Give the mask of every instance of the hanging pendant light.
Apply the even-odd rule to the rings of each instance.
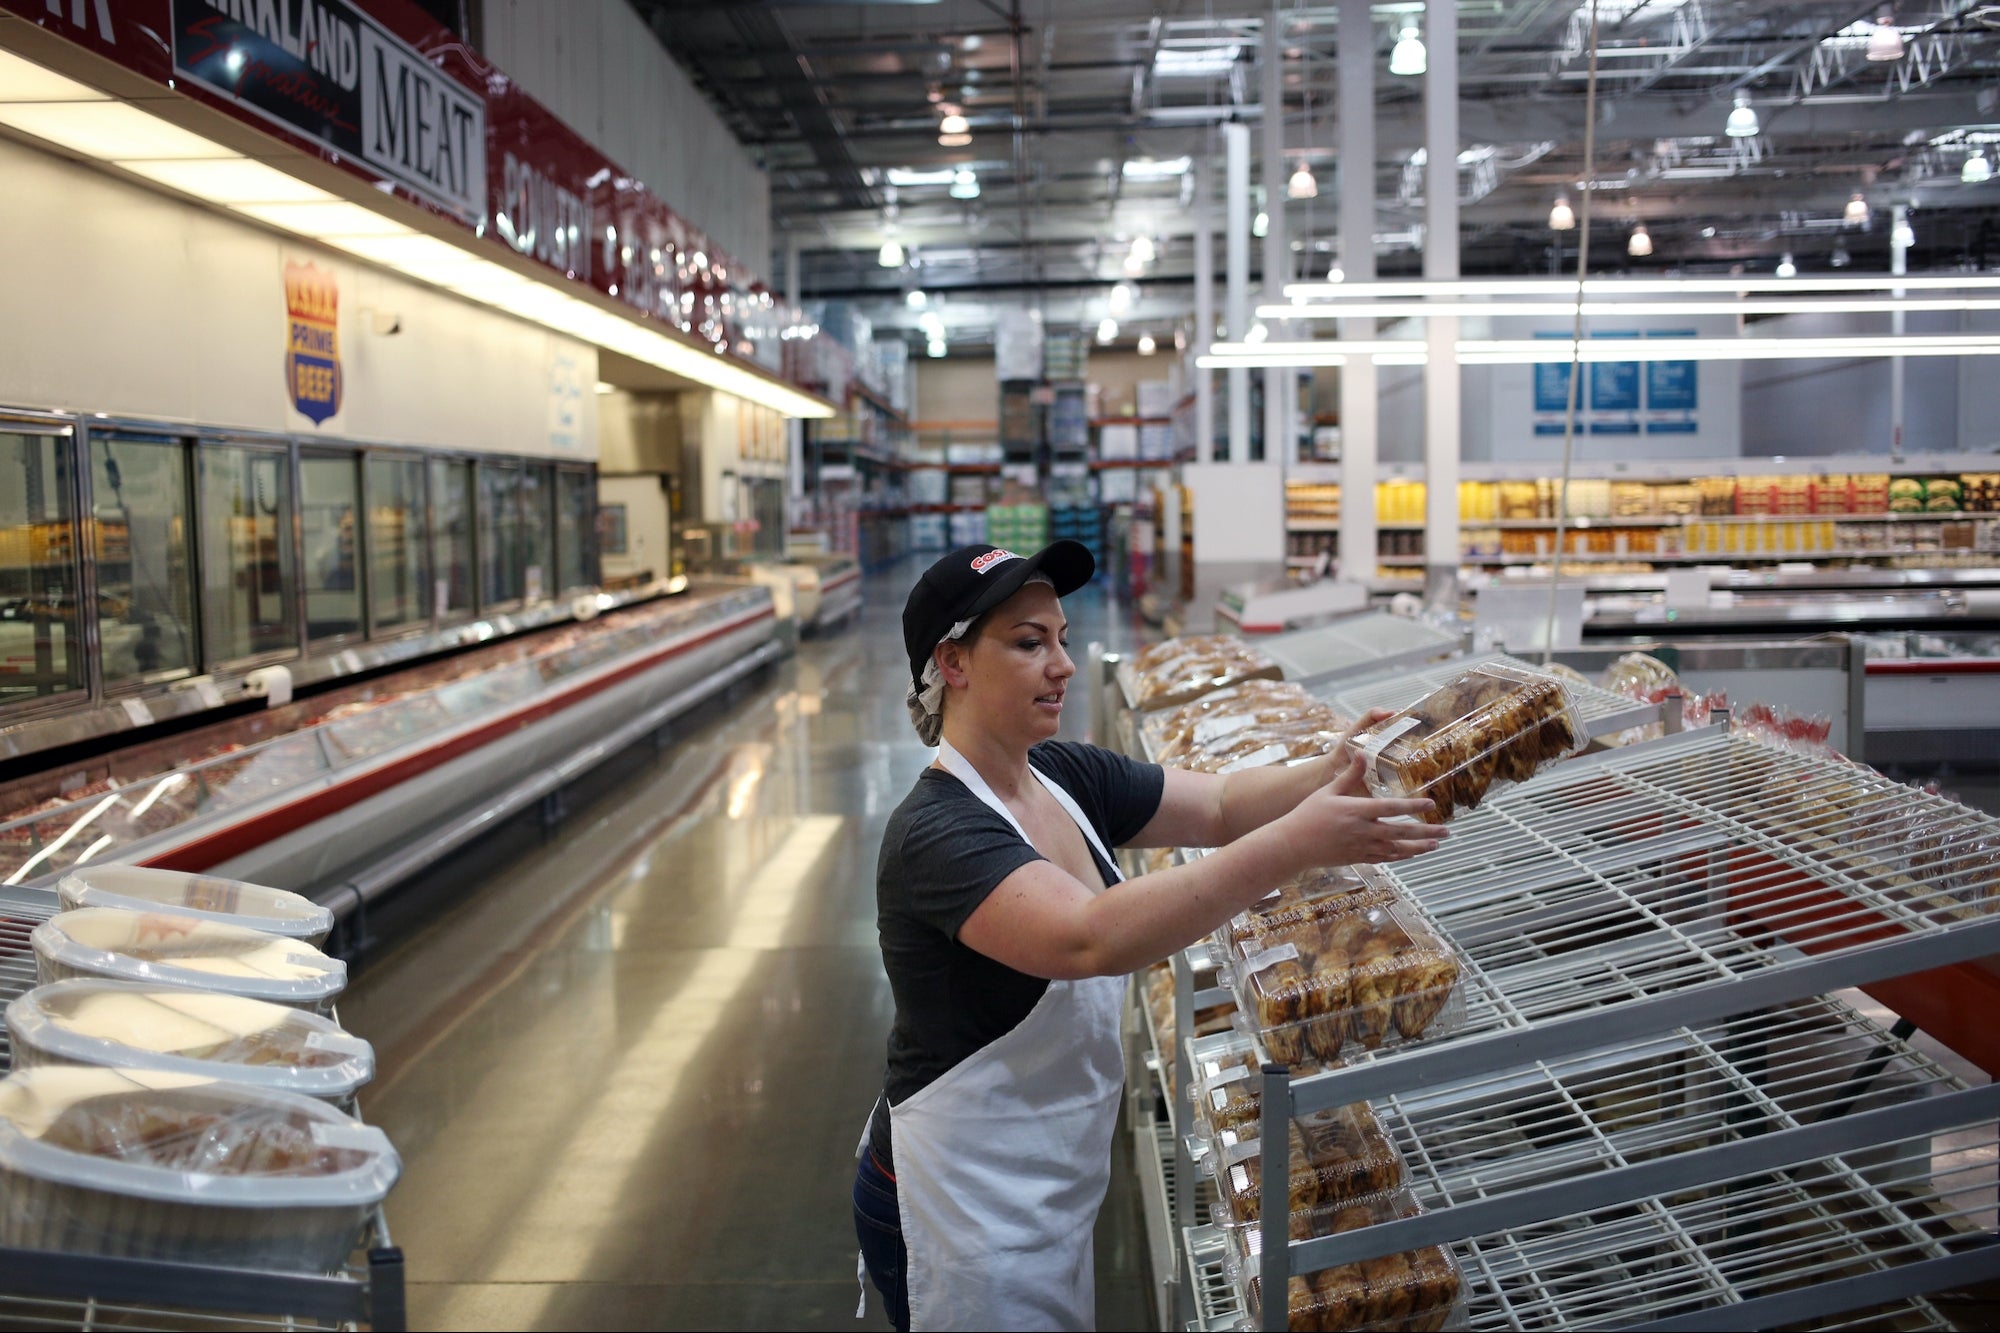
[[[1404,26],[1392,51],[1389,67],[1390,74],[1401,76],[1416,76],[1424,74],[1427,68],[1427,53],[1416,26]]]
[[[900,268],[905,261],[905,252],[899,240],[892,236],[884,241],[878,253],[878,264],[885,268]]]
[[[1302,164],[1291,176],[1287,185],[1287,195],[1290,199],[1299,200],[1315,199],[1318,194],[1317,182],[1308,165]]]
[[[1243,340],[1249,344],[1258,344],[1266,341],[1269,332],[1267,326],[1260,321],[1253,324]]]
[[[1155,243],[1149,235],[1140,235],[1133,240],[1130,253],[1132,257],[1142,263],[1150,263],[1155,261],[1157,257],[1157,251]]]
[[[955,173],[949,192],[951,198],[962,200],[977,199],[982,192],[975,172],[969,168],[962,168]]]
[[[1344,267],[1339,259],[1335,258],[1330,265],[1325,276],[1325,281],[1329,283],[1340,283],[1345,281]]]
[[[947,351],[947,343],[941,339],[932,339],[927,344],[927,355],[932,358],[943,358]]]
[[[1865,51],[1866,60],[1872,62],[1892,62],[1902,60],[1906,53],[1905,43],[1900,30],[1893,26],[1893,16],[1890,10],[1884,9],[1877,20],[1877,24],[1870,36]]]
[[[1550,210],[1548,225],[1552,230],[1561,231],[1573,230],[1576,226],[1576,216],[1566,197],[1560,194]]]
[[[1117,321],[1106,316],[1099,324],[1096,331],[1096,341],[1101,344],[1109,344],[1117,337],[1118,329]]]
[[[950,135],[961,134],[969,132],[969,121],[962,113],[954,112],[944,116],[940,122],[939,131],[941,135]]]
[[[1737,92],[1733,107],[1726,120],[1725,132],[1729,137],[1742,138],[1755,136],[1759,133],[1760,127],[1758,116],[1751,104],[1748,92]]]
[[[1797,274],[1797,268],[1791,253],[1785,252],[1774,273],[1778,278],[1785,279],[1795,278]]]
[[[1137,348],[1139,354],[1149,356],[1155,354],[1157,345],[1151,334],[1144,334],[1138,339]]]
[[[1115,315],[1124,313],[1130,309],[1137,293],[1130,283],[1121,282],[1114,285],[1110,292],[1108,302],[1111,312]]]
[[[1906,217],[1897,221],[1892,232],[1891,240],[1892,246],[1901,248],[1906,250],[1913,247],[1915,242],[1914,231]]]
[[[1638,257],[1647,257],[1653,253],[1653,244],[1649,234],[1643,223],[1636,223],[1629,237],[1627,251],[1629,256]]]
[[[1982,148],[1975,148],[1962,167],[1960,180],[1967,184],[1980,184],[1988,182],[1992,177],[1991,165]]]
[[[1869,207],[1862,192],[1856,191],[1846,205],[1844,215],[1844,222],[1851,227],[1865,227],[1869,220]]]
[[[1268,233],[1269,221],[1268,212],[1261,210],[1254,215],[1252,226],[1252,236],[1260,239],[1265,237]]]
[[[928,299],[927,293],[922,288],[914,288],[905,294],[906,307],[913,310],[921,310],[927,305]]]

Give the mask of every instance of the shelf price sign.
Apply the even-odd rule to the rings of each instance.
[[[1673,361],[1653,360],[1646,364],[1646,430],[1648,434],[1694,434],[1699,429],[1695,415],[1698,408],[1698,363],[1693,361]],[[1691,330],[1652,331],[1647,336],[1654,338],[1693,338],[1697,331]]]

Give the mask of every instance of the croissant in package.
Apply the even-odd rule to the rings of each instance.
[[[1414,705],[1354,736],[1351,743],[1362,757],[1370,790],[1382,797],[1427,797],[1435,803],[1425,822],[1443,823],[1462,810],[1475,809],[1496,786],[1527,780],[1546,765],[1580,752],[1588,742],[1587,730],[1564,682],[1535,672],[1502,664],[1489,664],[1468,671]]]
[[[1435,1333],[1448,1323],[1462,1292],[1461,1276],[1448,1248],[1431,1246],[1289,1277],[1288,1284],[1288,1327],[1295,1330],[1409,1330],[1413,1333]],[[1294,1226],[1293,1240],[1353,1231],[1415,1215],[1420,1211],[1406,1191],[1399,1190],[1350,1203],[1314,1210],[1304,1236]],[[1255,1227],[1232,1230],[1230,1266],[1248,1276],[1247,1287],[1251,1312],[1261,1314],[1261,1280],[1256,1274],[1262,1239]]]
[[[1310,1230],[1316,1212],[1398,1188],[1403,1182],[1403,1162],[1366,1103],[1357,1103],[1294,1120],[1289,1127],[1290,1154],[1288,1204],[1295,1239],[1321,1233]],[[1262,1176],[1261,1139],[1254,1124],[1243,1129],[1219,1131],[1214,1141],[1218,1189],[1227,1212],[1237,1223],[1253,1223],[1261,1218]]]
[[[1137,708],[1147,711],[1180,705],[1222,688],[1255,678],[1279,678],[1282,672],[1275,662],[1239,639],[1226,636],[1190,636],[1156,645],[1135,656],[1127,683],[1127,695]]]
[[[1272,709],[1306,710],[1316,703],[1302,687],[1292,682],[1259,677],[1217,690],[1184,704],[1147,715],[1141,726],[1156,756],[1170,748],[1185,746],[1205,719]]]
[[[1307,925],[1332,916],[1399,901],[1393,887],[1370,884],[1345,867],[1320,867],[1304,872],[1226,924],[1221,933],[1223,944],[1233,950],[1252,936]]]

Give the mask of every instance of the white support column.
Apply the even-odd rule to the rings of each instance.
[[[1250,229],[1249,130],[1243,123],[1232,122],[1224,126],[1226,173],[1224,197],[1226,244],[1226,337],[1231,341],[1241,341],[1249,331],[1248,269]],[[1250,426],[1248,369],[1236,366],[1227,371],[1229,462],[1249,461]]]
[[[1905,419],[1906,361],[1902,356],[1890,357],[1890,396],[1891,456],[1900,460],[1903,452]],[[1892,224],[1891,243],[1892,275],[1899,276],[1907,275],[1907,206],[1898,203],[1891,208]],[[1906,330],[1906,312],[1898,307],[1892,313],[1892,335],[1900,341]],[[1898,287],[1891,294],[1899,299],[1905,295],[1906,289]]]
[[[805,425],[803,420],[793,419],[787,422],[787,495],[794,501],[805,496],[805,460],[804,451]],[[787,232],[785,248],[785,297],[788,308],[787,321],[795,315],[801,304],[800,243],[796,233]]]
[[[1204,150],[1196,166],[1194,210],[1194,326],[1188,365],[1207,353],[1213,341],[1215,321],[1213,233],[1214,181],[1210,152],[1213,140],[1204,142]],[[1197,462],[1213,462],[1215,451],[1213,397],[1214,371],[1197,367],[1193,371],[1195,406],[1194,442]]]
[[[1340,0],[1338,61],[1339,191],[1339,259],[1348,280],[1365,282],[1375,279],[1373,240],[1375,201],[1374,31],[1371,14],[1372,0]],[[1340,370],[1341,494],[1339,547],[1343,577],[1365,583],[1373,578],[1376,564],[1377,530],[1375,505],[1378,401],[1375,365],[1366,358],[1352,358]],[[1345,339],[1372,339],[1377,331],[1374,319],[1340,320],[1340,336]]]
[[[1456,316],[1427,319],[1428,363],[1425,374],[1425,458],[1427,495],[1425,533],[1426,596],[1455,599],[1459,552],[1458,486],[1461,442],[1460,373],[1454,357],[1460,321]],[[1426,167],[1426,222],[1423,271],[1427,280],[1459,277],[1459,209],[1457,196],[1458,110],[1457,0],[1429,0],[1426,6],[1427,73],[1425,77]]]
[[[1263,275],[1260,304],[1282,303],[1285,299],[1283,288],[1291,266],[1285,210],[1287,176],[1283,152],[1283,32],[1278,8],[1275,2],[1265,19],[1260,59],[1262,120],[1262,168],[1268,228],[1263,243]],[[1288,472],[1295,452],[1297,369],[1290,367],[1269,367],[1264,370],[1264,424],[1265,460],[1277,463]],[[1271,338],[1280,339],[1289,336],[1286,322],[1268,324]]]

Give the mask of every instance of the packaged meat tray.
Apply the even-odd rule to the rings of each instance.
[[[1393,888],[1385,884],[1371,884],[1348,866],[1314,868],[1290,881],[1243,913],[1239,914],[1218,931],[1215,939],[1223,957],[1239,956],[1236,951],[1252,936],[1309,924],[1340,913],[1393,903],[1400,899]]]
[[[1403,1162],[1365,1102],[1329,1110],[1291,1121],[1287,1208],[1295,1238],[1321,1233],[1306,1230],[1331,1207],[1347,1204],[1400,1187],[1404,1180]],[[1219,1129],[1202,1161],[1215,1180],[1225,1211],[1235,1223],[1255,1223],[1261,1219],[1261,1140],[1254,1120],[1247,1127]]]
[[[1141,712],[1177,706],[1212,692],[1256,677],[1277,679],[1283,674],[1276,663],[1238,638],[1215,635],[1198,635],[1164,641],[1137,654],[1127,669],[1121,668],[1121,676],[1128,700]]]
[[[141,913],[109,908],[84,908],[60,913],[37,926],[30,937],[37,959],[38,979],[44,983],[91,976],[206,990],[324,1012],[346,985],[346,964],[303,942],[220,922],[163,913]]]
[[[1457,1030],[1465,1021],[1459,962],[1454,950],[1400,905],[1386,904],[1338,914],[1293,927],[1252,935],[1240,945],[1228,972],[1244,1020],[1252,1026],[1273,1061],[1297,1068],[1336,1060],[1349,1043],[1370,1051],[1422,1038],[1438,1038]]]
[[[1378,1330],[1382,1333],[1434,1333],[1467,1325],[1462,1277],[1449,1248],[1434,1245],[1288,1278],[1288,1328],[1301,1331]],[[1292,1239],[1341,1233],[1417,1215],[1421,1210],[1405,1190],[1315,1211],[1309,1231]],[[1245,1294],[1249,1317],[1240,1327],[1251,1330],[1261,1327],[1260,1227],[1225,1227],[1228,1240],[1224,1270]]]
[[[399,1159],[385,1136],[317,1099],[169,1072],[50,1066],[16,1072],[0,1082],[0,1246],[276,1270],[330,1273],[346,1263],[371,1213],[401,1173]]]
[[[104,907],[146,912],[159,911],[232,924],[300,940],[317,947],[328,937],[334,924],[332,911],[290,891],[202,874],[117,865],[72,869],[57,885],[58,896],[63,908]]]
[[[58,1064],[172,1071],[347,1102],[373,1077],[373,1047],[321,1015],[263,1001],[155,984],[79,978],[34,988],[7,1005],[6,1016],[15,1070]]]
[[[1563,681],[1497,662],[1469,670],[1412,706],[1357,734],[1350,742],[1363,759],[1368,786],[1379,797],[1430,797],[1435,809],[1423,816],[1426,823],[1445,823],[1460,811],[1475,808],[1496,788],[1532,777],[1542,767],[1580,752],[1589,742],[1585,723]]]

